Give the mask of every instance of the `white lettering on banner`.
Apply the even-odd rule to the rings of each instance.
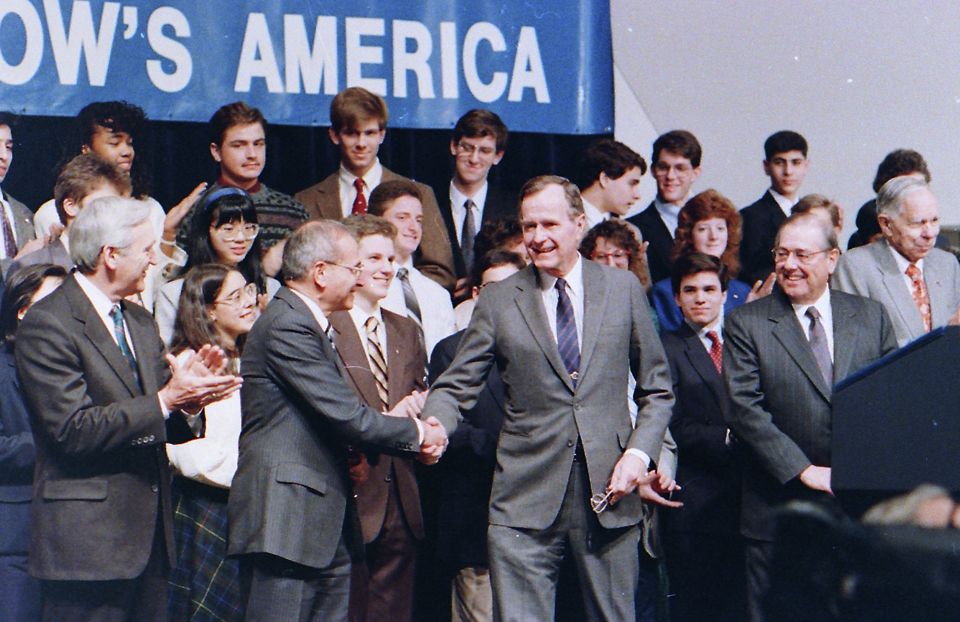
[[[488,41],[493,52],[502,52],[506,50],[506,44],[502,33],[496,26],[488,22],[477,22],[467,31],[463,45],[463,65],[464,75],[468,88],[476,99],[485,103],[490,103],[500,98],[507,86],[508,78],[506,72],[494,72],[489,82],[485,83],[479,75],[476,62],[478,48],[481,41]]]
[[[455,22],[440,22],[441,51],[441,70],[442,96],[446,99],[457,99],[459,95],[459,86],[457,64],[456,27]]]
[[[383,64],[383,47],[361,45],[361,36],[383,36],[385,32],[384,19],[368,18],[357,18],[349,17],[345,19],[346,41],[346,81],[348,86],[359,86],[379,95],[386,96],[387,92],[386,80],[382,78],[362,78],[362,64]]]
[[[507,101],[516,102],[521,102],[524,88],[533,88],[538,103],[550,103],[550,99],[535,29],[531,27],[521,27],[510,88]]]
[[[161,60],[151,59],[146,61],[147,72],[151,81],[156,87],[165,92],[179,92],[189,84],[192,76],[192,59],[188,49],[182,44],[164,35],[163,30],[164,26],[172,26],[174,34],[179,38],[191,37],[190,25],[185,15],[177,9],[170,7],[159,7],[150,16],[147,28],[149,44],[156,53],[174,63],[177,68],[171,73],[164,72]]]
[[[136,6],[123,6],[123,16],[122,20],[125,27],[123,34],[123,39],[130,39],[135,35],[138,24],[138,10]]]
[[[80,57],[85,55],[88,78],[91,86],[101,86],[105,84],[110,57],[121,5],[115,2],[104,2],[101,15],[99,35],[95,34],[90,2],[77,0],[73,4],[68,35],[64,26],[59,0],[43,0],[51,44],[60,82],[65,85],[77,85]]]
[[[308,41],[303,16],[294,14],[285,14],[284,19],[284,41],[286,85],[286,93],[300,93],[301,75],[303,79],[303,91],[308,94],[319,94],[321,78],[323,79],[325,95],[334,95],[339,91],[337,69],[338,60],[337,45],[336,18],[332,16],[318,16],[316,25],[312,51]]]
[[[22,23],[25,31],[26,38],[25,47],[19,63],[15,65],[9,64],[4,56],[2,45],[0,45],[0,82],[12,85],[21,85],[30,81],[34,76],[39,68],[42,58],[44,42],[43,30],[40,16],[28,0],[8,0],[0,5],[0,25],[7,15],[16,15]]]
[[[431,99],[435,98],[432,73],[428,61],[432,52],[432,39],[429,31],[425,25],[417,21],[393,20],[393,57],[394,97],[407,97],[407,73],[411,71],[415,73],[419,89],[419,98],[424,99]],[[407,52],[407,43],[411,40],[415,41],[416,49],[412,52]]]
[[[265,15],[260,13],[249,14],[240,56],[237,75],[234,88],[235,92],[249,92],[252,78],[260,77],[265,79],[268,91],[272,93],[283,93],[284,87],[277,65],[276,59]]]

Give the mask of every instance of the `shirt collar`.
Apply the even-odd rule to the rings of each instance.
[[[75,274],[76,281],[92,304],[98,315],[106,321],[110,318],[111,312],[117,303],[113,301],[87,277],[78,271]]]
[[[230,188],[239,188],[239,187],[231,183],[222,176],[217,180],[217,185]],[[261,185],[258,179],[257,182],[248,190],[244,190],[248,194],[252,195],[260,191]]]
[[[393,263],[394,271],[395,275],[400,268],[406,268],[408,273],[412,273],[414,269],[412,255],[402,264],[395,260]]]
[[[658,197],[655,198],[654,203],[656,208],[661,214],[674,220],[676,220],[682,207],[671,203],[665,203]]]
[[[451,206],[454,211],[458,213],[465,213],[465,203],[468,199],[472,199],[477,208],[482,210],[487,194],[489,184],[485,181],[483,185],[472,197],[468,197],[458,190],[451,179],[450,186],[450,192]]]
[[[291,288],[289,289],[304,302],[318,323],[321,329],[326,333],[329,326],[329,321],[316,303],[308,297],[295,289]]]
[[[583,288],[582,267],[582,256],[578,253],[576,262],[571,270],[563,277],[567,283],[568,287],[572,289],[575,294],[579,296],[582,292]],[[540,286],[543,291],[548,291],[554,287],[558,278],[543,271],[538,271],[540,278]]]
[[[366,323],[370,317],[375,317],[377,320],[379,325],[383,326],[383,320],[380,306],[378,304],[372,313],[369,313],[360,308],[355,304],[348,312],[358,330],[358,332],[365,329]],[[364,333],[360,332],[361,336]]]
[[[770,187],[769,192],[785,214],[789,217],[791,212],[791,208],[797,203],[797,200],[792,200],[778,193]]]
[[[587,227],[591,228],[603,221],[607,216],[595,206],[584,198],[582,201],[587,222]]]
[[[830,288],[828,287],[817,301],[812,304],[791,304],[798,317],[802,317],[806,312],[809,307],[813,307],[817,309],[821,317],[832,316],[830,293]]]
[[[898,267],[900,274],[906,274],[906,271],[911,262],[892,246],[888,241],[887,245]],[[922,274],[923,268],[923,259],[919,259],[915,264]]]
[[[372,189],[378,186],[382,180],[383,168],[378,158],[373,166],[363,177],[364,184],[367,188]],[[339,173],[341,180],[347,185],[352,186],[357,178],[357,176],[345,168],[341,162]]]

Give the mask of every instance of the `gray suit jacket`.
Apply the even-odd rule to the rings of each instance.
[[[444,221],[440,213],[433,190],[425,184],[414,182],[423,196],[423,234],[419,249],[415,258],[415,267],[449,291],[453,290],[455,283],[454,263],[453,252]],[[294,197],[303,204],[312,219],[326,219],[339,221],[343,219],[343,210],[340,200],[339,172],[335,172],[317,184],[297,193]],[[381,183],[399,179],[407,179],[384,167]]]
[[[559,514],[579,435],[588,466],[592,494],[603,492],[618,460],[628,448],[639,448],[654,460],[658,458],[673,404],[669,371],[641,285],[633,274],[583,260],[584,314],[579,380],[574,388],[547,323],[537,271],[532,265],[507,279],[484,288],[453,363],[433,386],[422,416],[437,415],[442,421],[474,406],[492,365],[496,364],[506,390],[508,406],[498,443],[497,462],[490,503],[490,523],[517,528],[546,529]],[[606,529],[638,524],[643,514],[639,496],[629,495],[598,517]],[[627,405],[625,379],[619,372],[629,365],[637,377],[636,403],[640,406],[636,429],[632,429]]]
[[[842,255],[832,279],[832,286],[839,290],[867,297],[882,303],[892,320],[898,343],[900,347],[925,334],[920,313],[893,256],[894,251],[884,239],[871,244],[853,249]],[[923,276],[931,308],[932,327],[936,328],[947,324],[960,305],[960,264],[954,256],[935,247],[923,261]]]
[[[4,197],[10,204],[14,217],[12,225],[14,228],[18,251],[28,241],[36,238],[33,222],[34,213],[23,204],[4,192]],[[0,274],[6,274],[9,266],[14,258],[8,258],[0,259]]]
[[[143,572],[151,552],[159,509],[171,565],[175,559],[169,489],[170,476],[165,450],[165,424],[157,394],[170,375],[162,356],[163,346],[151,315],[138,305],[124,303],[124,315],[140,372],[142,390],[131,368],[74,276],[68,276],[61,287],[32,307],[18,330],[17,372],[24,389],[36,442],[37,456],[30,549],[30,572],[41,579],[90,581],[132,579]]]
[[[742,535],[753,539],[772,540],[772,526],[768,513],[772,508],[791,499],[815,497],[814,492],[795,479],[808,465],[831,466],[832,388],[825,381],[787,295],[778,289],[769,296],[734,309],[725,320],[725,338],[723,352],[723,374],[732,403],[726,417],[731,428],[750,450],[744,470],[744,490],[741,523]],[[834,377],[836,382],[869,365],[896,348],[892,325],[886,312],[880,304],[862,297],[831,291],[834,335]]]
[[[362,538],[347,467],[348,444],[367,445],[383,452],[412,456],[419,450],[417,425],[411,419],[387,417],[363,405],[343,377],[339,357],[305,303],[286,287],[279,290],[249,334],[242,358],[243,387],[241,391],[243,426],[239,443],[238,468],[232,484],[228,505],[230,554],[268,553],[311,568],[326,568],[332,561],[342,534],[353,555],[362,550]]]

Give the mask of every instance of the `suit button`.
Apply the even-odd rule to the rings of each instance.
[[[384,477],[384,481],[388,483],[392,481],[392,479],[390,475],[387,475]]]
[[[151,486],[151,488],[152,492],[157,493],[158,491],[158,486],[155,484]]]
[[[575,443],[571,440],[568,440],[567,445],[567,446],[571,448],[574,447]]]
[[[148,437],[148,441],[150,442],[153,442],[155,439],[155,435],[151,435]]]

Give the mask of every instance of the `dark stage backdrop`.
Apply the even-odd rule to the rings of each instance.
[[[219,169],[210,155],[205,123],[152,121],[145,144],[135,145],[138,157],[147,160],[153,177],[152,194],[168,211],[202,181],[215,182]],[[62,141],[69,135],[73,118],[23,116],[14,129],[15,150],[14,160],[2,188],[34,210],[53,195],[52,191],[63,149]],[[260,180],[269,186],[291,195],[318,182],[338,168],[339,152],[329,139],[327,127],[277,126],[269,127],[266,166]],[[491,173],[491,183],[512,191],[518,190],[528,178],[543,174],[557,174],[573,179],[582,152],[593,140],[610,135],[560,135],[525,133],[511,133],[503,160]],[[452,174],[453,160],[449,148],[451,133],[447,130],[389,129],[379,152],[382,164],[394,171],[445,191]]]

